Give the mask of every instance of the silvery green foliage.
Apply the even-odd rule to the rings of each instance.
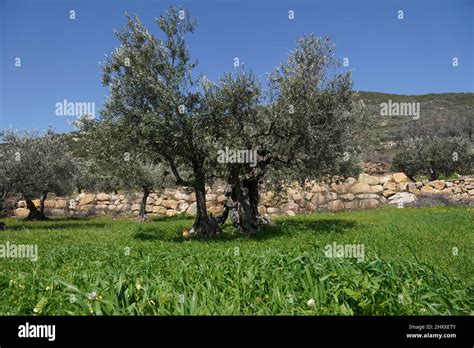
[[[171,185],[170,174],[162,163],[156,162],[153,154],[146,149],[137,147],[123,134],[129,130],[120,124],[106,120],[102,121],[80,119],[76,125],[80,130],[80,138],[83,145],[83,150],[87,159],[81,162],[85,167],[78,179],[87,189],[91,189],[108,192],[122,190],[151,190]]]
[[[244,72],[240,74],[227,74],[222,77],[218,85],[211,86],[207,95],[212,110],[222,118],[221,127],[216,135],[217,149],[227,145],[243,149],[255,149],[258,154],[258,165],[254,168],[246,164],[234,164],[226,166],[228,172],[239,166],[241,176],[279,180],[306,179],[316,179],[326,174],[353,175],[358,171],[358,144],[362,135],[360,131],[365,121],[362,104],[356,100],[356,94],[352,89],[351,74],[336,72],[339,65],[334,58],[334,47],[328,39],[310,35],[302,37],[298,42],[296,49],[292,51],[287,63],[276,68],[274,73],[268,75],[271,88],[262,92],[262,88],[252,75]]]
[[[5,160],[2,163],[0,171],[2,171],[2,187],[8,187],[9,192],[15,192],[23,194],[28,199],[35,198],[45,192],[52,192],[60,195],[69,194],[73,189],[73,180],[76,170],[76,162],[72,153],[60,135],[56,134],[53,129],[48,129],[45,134],[41,134],[35,131],[18,131],[10,129],[3,132],[0,137],[2,142],[2,156]]]
[[[474,170],[474,149],[468,139],[460,137],[449,137],[445,138],[439,137],[419,137],[419,138],[407,141],[398,148],[391,164],[395,170],[404,171],[412,180],[415,175],[426,175],[432,180],[436,180],[442,175],[448,176],[455,173],[460,174],[471,174]]]

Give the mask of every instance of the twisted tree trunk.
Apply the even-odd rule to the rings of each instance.
[[[142,201],[141,201],[139,213],[138,220],[143,221],[147,221],[149,220],[147,215],[146,212],[146,203],[151,189],[145,186],[141,189],[143,189],[143,194]]]
[[[27,209],[29,209],[29,214],[26,219],[27,220],[45,220],[46,218],[36,207],[32,201],[31,198],[25,198]]]

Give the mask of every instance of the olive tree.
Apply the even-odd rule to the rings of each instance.
[[[0,137],[3,143],[2,150],[4,159],[3,170],[6,174],[2,181],[2,186],[10,192],[22,193],[29,210],[29,219],[45,219],[44,208],[44,203],[50,192],[60,195],[69,193],[73,190],[74,174],[76,170],[76,160],[61,136],[55,133],[53,129],[48,129],[43,135],[35,131],[18,131],[10,129],[1,133]],[[34,197],[40,197],[40,209],[38,210],[33,202]]]
[[[197,212],[193,230],[204,235],[211,235],[217,232],[217,225],[214,218],[208,214],[206,205],[205,192],[206,183],[212,175],[212,169],[206,164],[209,154],[207,146],[211,141],[208,135],[208,128],[217,121],[212,115],[206,112],[205,101],[198,89],[198,81],[192,78],[191,73],[196,64],[191,61],[184,35],[194,32],[195,24],[185,10],[172,7],[156,20],[163,38],[159,38],[146,29],[137,17],[132,18],[128,17],[128,24],[121,30],[115,32],[120,45],[103,64],[103,84],[109,88],[110,94],[102,110],[100,122],[118,123],[123,130],[120,140],[134,145],[134,152],[152,151],[155,163],[167,163],[177,185],[190,186],[196,192]]]
[[[415,175],[426,175],[432,180],[436,180],[442,175],[448,176],[455,173],[462,174],[468,174],[473,172],[474,168],[474,155],[472,147],[468,139],[461,137],[449,137],[445,138],[439,137],[420,137],[420,138],[408,140],[398,148],[392,162],[394,169],[405,172],[413,181]]]
[[[225,165],[225,176],[229,186],[229,203],[223,216],[218,222],[224,222],[229,211],[234,211],[233,225],[245,233],[254,234],[264,222],[258,215],[259,186],[265,182],[278,183],[284,180],[297,180],[316,179],[329,174],[354,174],[357,170],[357,162],[358,141],[361,136],[361,128],[364,123],[363,107],[356,99],[356,93],[352,90],[351,74],[337,72],[338,63],[334,58],[334,46],[328,38],[319,38],[309,34],[298,41],[296,49],[291,52],[287,63],[276,68],[274,72],[268,76],[270,89],[264,99],[257,83],[251,74],[225,75],[210,95],[217,114],[222,115],[221,130],[225,135],[218,138],[220,150],[229,145],[236,151],[242,150],[253,151],[257,161],[228,161]]]

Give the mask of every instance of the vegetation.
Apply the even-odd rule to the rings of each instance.
[[[69,194],[73,189],[77,163],[72,153],[62,139],[55,134],[54,130],[48,129],[43,136],[35,131],[24,131],[8,130],[0,133],[0,140],[6,144],[2,148],[2,160],[0,164],[0,187],[2,191],[2,202],[9,193],[21,193],[26,201],[29,212],[28,219],[45,219],[44,210],[44,203],[49,193],[53,192],[59,195]],[[32,200],[40,196],[40,209],[39,212]]]
[[[452,137],[448,138],[420,138],[404,143],[398,150],[392,161],[392,166],[395,170],[402,171],[413,180],[416,175],[425,175],[429,176],[430,180],[435,180],[443,176],[449,176],[455,173],[460,174],[468,174],[472,172],[474,167],[474,154],[468,140],[460,137]]]
[[[38,262],[22,259],[0,259],[0,313],[36,315],[129,315],[240,314],[352,315],[383,315],[474,314],[473,244],[473,207],[432,207],[412,209],[389,209],[331,214],[327,213],[277,219],[274,225],[266,225],[257,236],[251,238],[236,234],[230,225],[226,225],[223,234],[213,239],[183,240],[180,234],[191,218],[165,219],[146,224],[104,218],[86,219],[64,219],[41,222],[24,222],[7,219],[9,229],[0,233],[0,244],[15,239],[15,243],[38,244],[39,256]],[[366,248],[363,262],[352,259],[328,258],[324,256],[324,246],[333,243],[362,243]],[[309,299],[314,299],[316,305],[308,306]]]

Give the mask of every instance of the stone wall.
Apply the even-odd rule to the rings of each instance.
[[[269,216],[280,215],[293,215],[304,212],[353,210],[377,208],[387,204],[402,207],[413,205],[427,196],[443,196],[448,202],[474,204],[474,178],[467,177],[448,181],[441,180],[417,182],[411,182],[405,174],[399,173],[376,176],[363,173],[357,179],[353,178],[329,183],[308,182],[302,187],[297,184],[285,186],[281,192],[275,192],[262,190],[259,209],[260,214]],[[53,197],[45,201],[45,212],[47,216],[87,216],[105,214],[120,216],[138,216],[142,194],[138,193],[121,193],[117,194],[101,193],[82,193],[74,197]],[[147,200],[146,210],[149,216],[172,216],[182,213],[193,215],[196,211],[195,195],[190,188],[178,188],[151,192]],[[215,215],[222,211],[225,198],[223,185],[213,187],[208,187],[206,197],[209,211]],[[11,216],[24,217],[28,215],[26,203],[18,198],[7,201],[7,213]],[[34,200],[35,205],[39,206],[39,200]]]

